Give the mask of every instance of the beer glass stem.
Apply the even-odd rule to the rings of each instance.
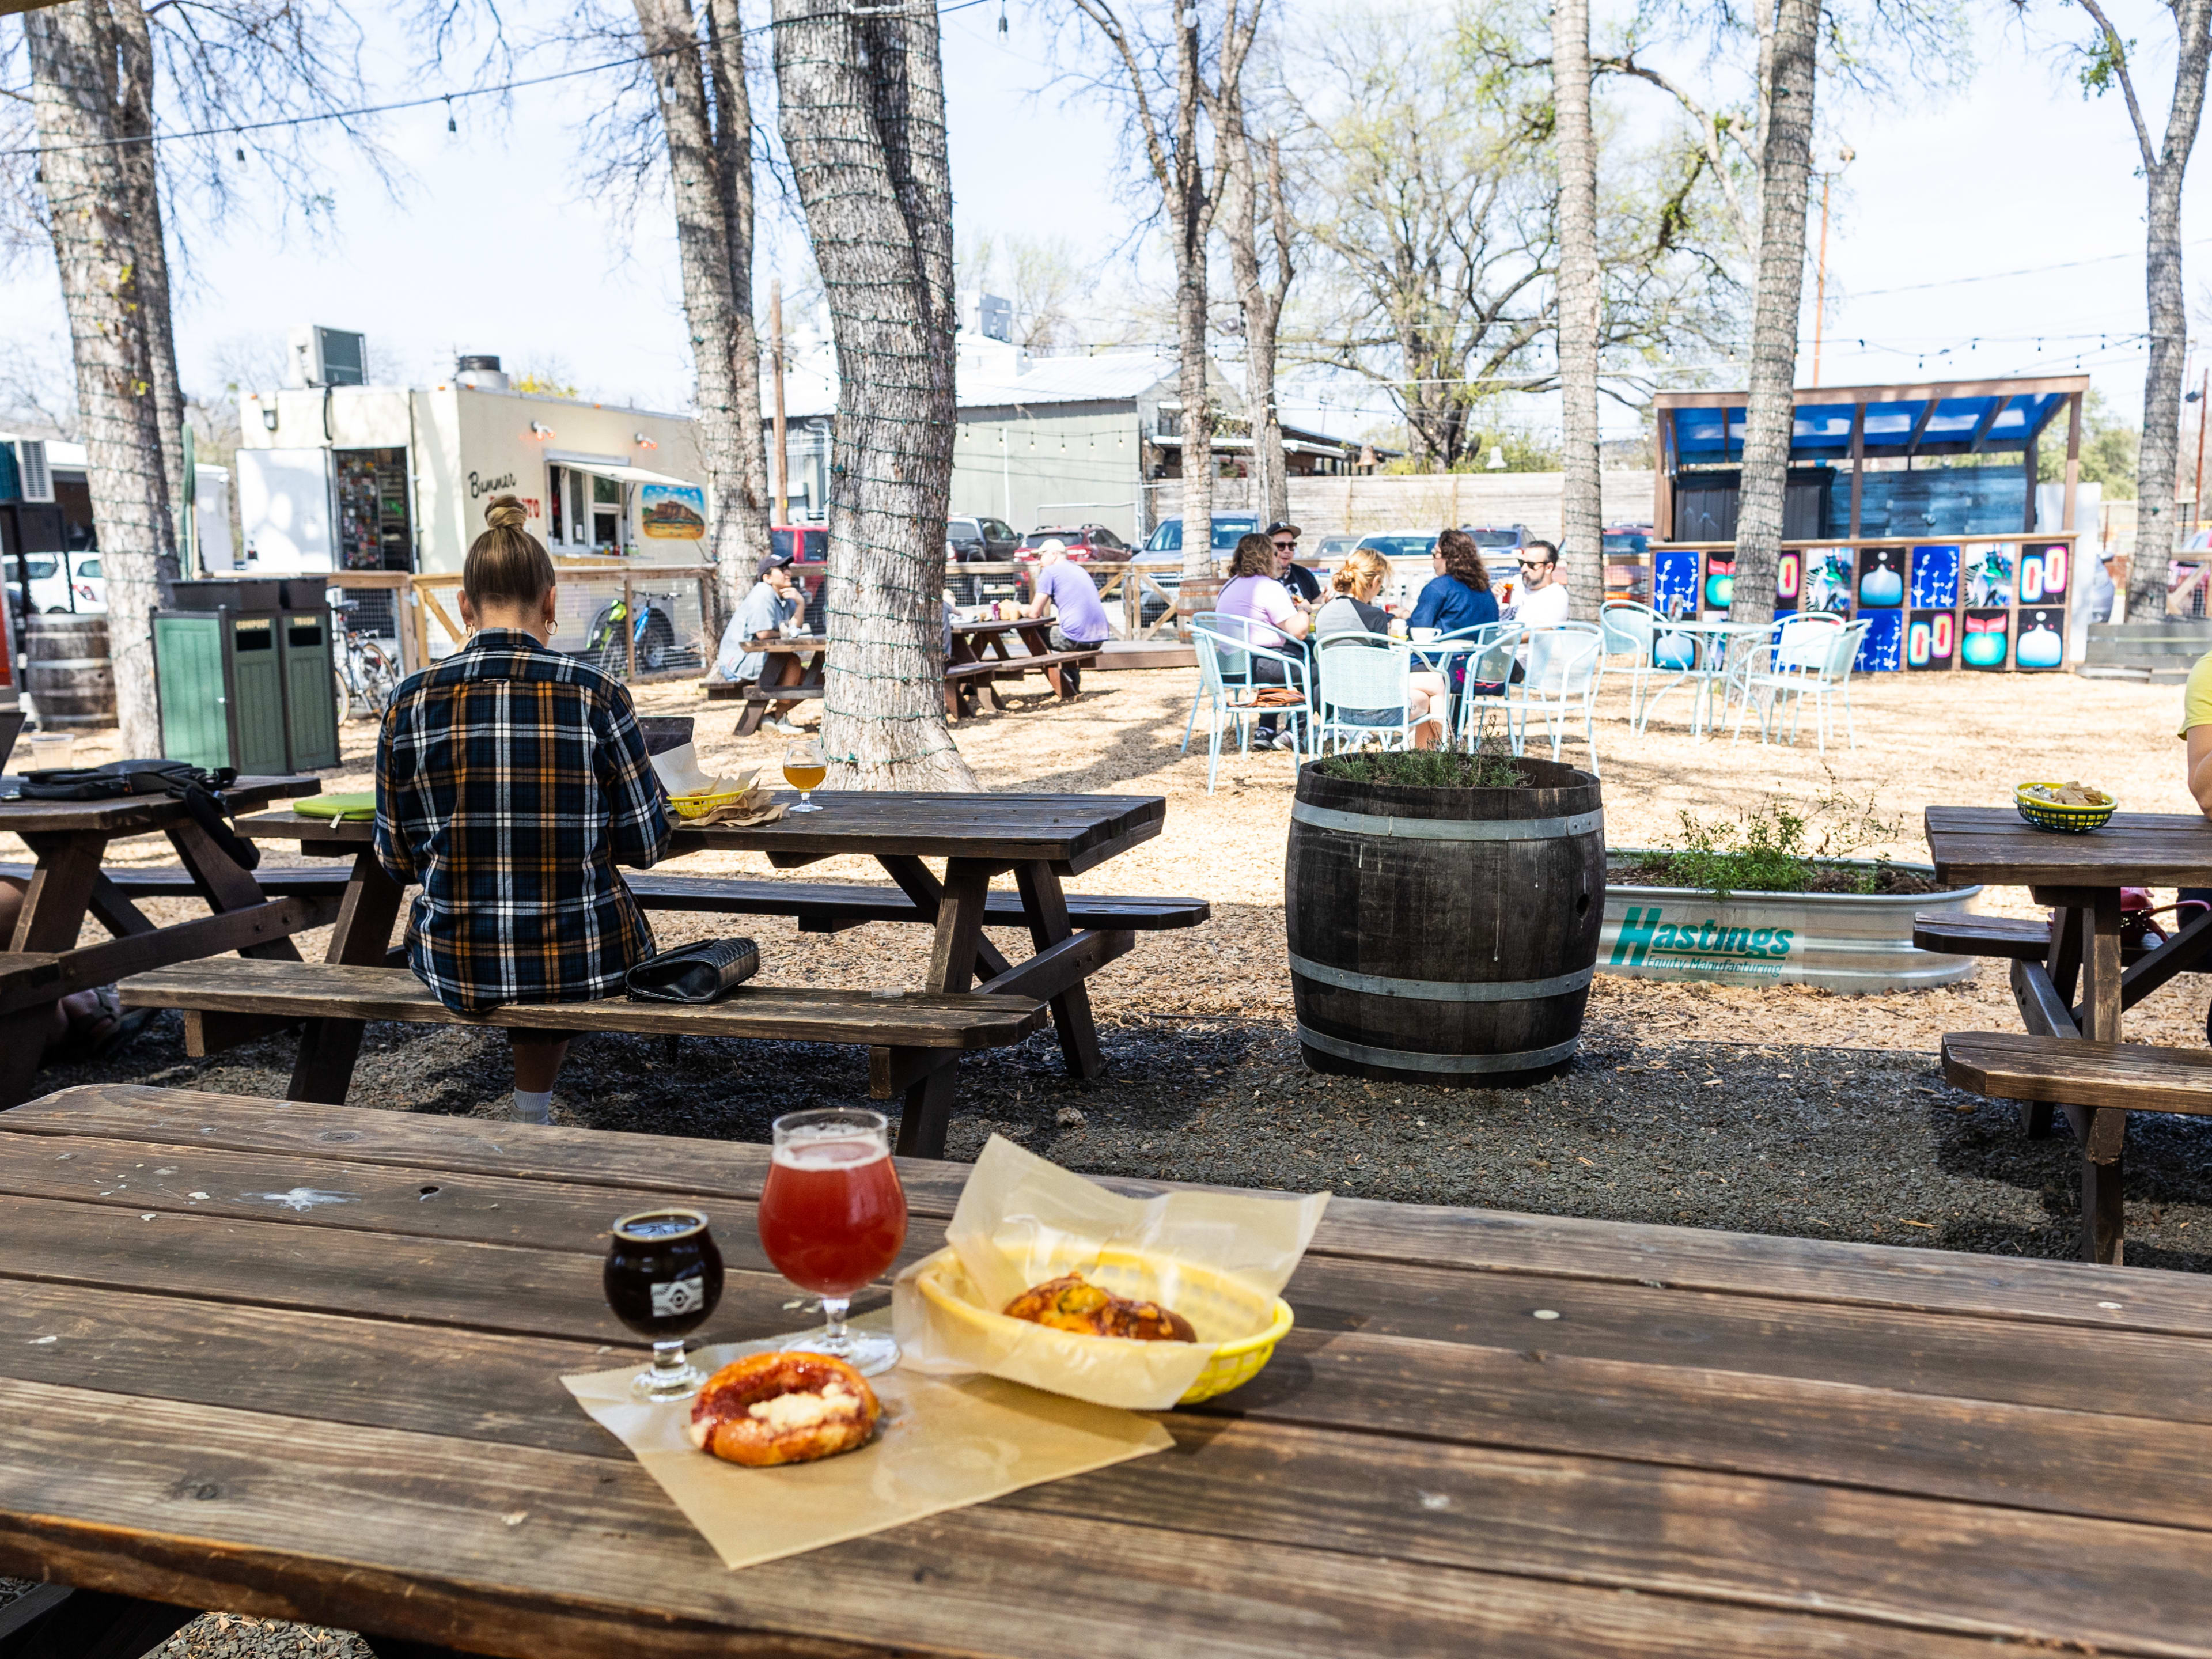
[[[651,1379],[656,1391],[681,1388],[686,1370],[685,1344],[682,1339],[654,1341]]]
[[[822,1334],[825,1341],[841,1350],[850,1342],[850,1335],[847,1324],[850,1297],[835,1297],[824,1296],[821,1304],[825,1320],[825,1326]]]

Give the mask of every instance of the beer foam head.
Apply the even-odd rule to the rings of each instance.
[[[880,1138],[848,1124],[825,1124],[799,1127],[781,1139],[773,1153],[774,1163],[790,1168],[815,1171],[853,1169],[889,1158],[888,1149]]]

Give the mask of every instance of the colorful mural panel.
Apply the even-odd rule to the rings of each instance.
[[[1955,665],[1957,648],[1957,618],[1954,610],[1913,610],[1907,629],[1904,654],[1905,667],[1908,670],[1948,670]]]
[[[1966,668],[1984,671],[2000,671],[2006,668],[2010,653],[2011,611],[2008,608],[1969,609],[1964,618],[1960,651],[1961,662]]]

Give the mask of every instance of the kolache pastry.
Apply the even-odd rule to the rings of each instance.
[[[1079,1274],[1070,1273],[1033,1286],[1010,1301],[1003,1310],[1006,1316],[1073,1333],[1143,1340],[1195,1341],[1195,1332],[1188,1319],[1157,1303],[1121,1297],[1090,1284]]]
[[[856,1449],[870,1440],[883,1411],[869,1383],[854,1367],[836,1358],[802,1352],[776,1352],[748,1356],[724,1366],[711,1376],[696,1398],[689,1430],[694,1445],[735,1464],[763,1467],[818,1460]]]

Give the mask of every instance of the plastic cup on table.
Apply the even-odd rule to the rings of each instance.
[[[1432,627],[1414,628],[1410,630],[1412,640],[1417,643],[1431,643],[1439,636],[1441,630]]]

